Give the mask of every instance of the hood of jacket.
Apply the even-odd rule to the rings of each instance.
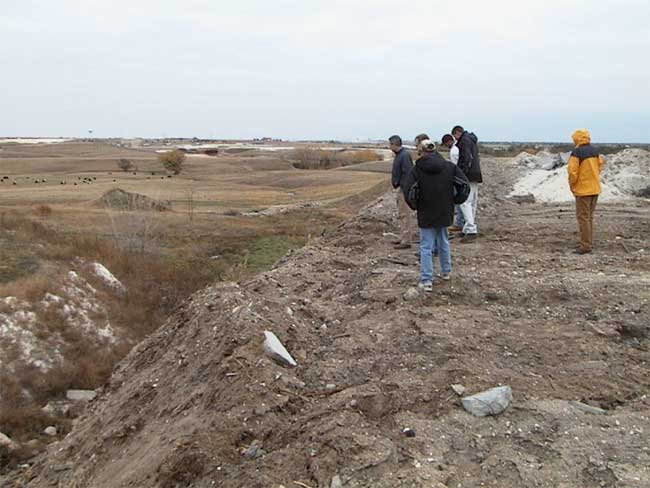
[[[466,132],[472,141],[476,144],[478,143],[478,139],[476,135],[472,132]]]
[[[572,135],[573,143],[574,141],[575,146],[580,146],[592,143],[591,142],[591,137],[589,131],[585,129],[580,129],[575,131]]]
[[[447,161],[441,156],[436,152],[428,154],[424,155],[416,161],[417,168],[425,173],[433,174],[437,174],[441,173],[444,168],[444,166]]]

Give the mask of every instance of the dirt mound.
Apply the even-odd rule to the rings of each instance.
[[[388,193],[338,229],[282,260],[275,268],[244,284],[220,284],[196,294],[159,330],[130,353],[69,436],[25,468],[4,479],[32,487],[61,486],[108,487],[331,487],[343,487],[572,486],[650,486],[650,453],[643,449],[650,426],[650,354],[646,335],[622,334],[622,325],[645,331],[650,304],[650,258],[644,248],[650,224],[647,209],[600,206],[598,255],[571,255],[567,225],[575,220],[569,206],[524,208],[511,202],[486,198],[502,189],[504,167],[486,159],[483,213],[478,221],[484,235],[473,245],[453,245],[455,271],[451,282],[436,286],[435,292],[406,302],[404,292],[418,280],[415,250],[395,251],[382,234],[395,232],[395,197]],[[514,403],[499,417],[475,418],[463,410],[451,384],[462,384],[470,395],[501,384],[513,387]],[[297,362],[297,368],[282,367],[263,352],[265,330],[274,332]],[[588,407],[572,400],[607,410],[604,415],[587,414]]]
[[[143,210],[166,211],[171,210],[171,202],[156,200],[141,194],[128,192],[118,188],[106,192],[100,199],[93,202],[95,206],[117,210],[138,211]]]
[[[650,196],[650,151],[640,149],[630,148],[610,156],[606,156],[606,164],[603,173],[603,177],[605,181],[612,181],[620,191],[626,194],[646,197]]]

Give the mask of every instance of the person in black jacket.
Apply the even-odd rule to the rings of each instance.
[[[421,269],[420,286],[425,291],[432,291],[432,286],[434,282],[434,273],[432,251],[435,244],[440,261],[442,280],[449,280],[452,269],[451,254],[447,227],[452,224],[454,211],[454,176],[466,180],[463,173],[457,166],[443,158],[435,149],[434,143],[428,139],[420,142],[419,148],[422,155],[416,162],[413,170],[405,182],[405,195],[409,196],[409,190],[417,181],[418,187],[417,202],[410,201],[409,204],[417,210],[418,227],[420,228],[420,265]]]
[[[392,187],[397,190],[396,195],[396,199],[398,211],[398,216],[400,228],[400,240],[395,246],[396,249],[407,249],[411,247],[411,240],[415,232],[415,226],[413,213],[406,203],[404,193],[404,182],[413,169],[413,163],[409,151],[404,148],[401,137],[397,135],[394,135],[389,138],[389,146],[395,155],[392,170]]]
[[[466,202],[460,205],[460,210],[462,214],[463,227],[462,231],[464,235],[460,242],[467,243],[475,241],[477,237],[478,229],[476,222],[477,213],[479,184],[483,182],[480,164],[480,158],[478,148],[478,140],[475,134],[466,131],[459,125],[452,128],[452,134],[456,141],[456,145],[459,150],[458,166],[466,176],[470,183],[471,190],[470,195]]]

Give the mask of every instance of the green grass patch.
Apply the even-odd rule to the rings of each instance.
[[[273,264],[285,255],[290,251],[304,246],[305,240],[300,238],[281,235],[256,238],[251,241],[247,249],[248,253],[247,264],[248,269],[255,272],[265,270],[271,268]]]

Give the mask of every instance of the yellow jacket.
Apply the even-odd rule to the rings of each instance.
[[[568,162],[568,169],[569,183],[572,193],[576,196],[588,196],[599,195],[601,192],[600,175],[604,162],[602,157],[591,143],[590,133],[585,129],[580,129],[573,133],[572,138],[576,147],[572,152]]]

